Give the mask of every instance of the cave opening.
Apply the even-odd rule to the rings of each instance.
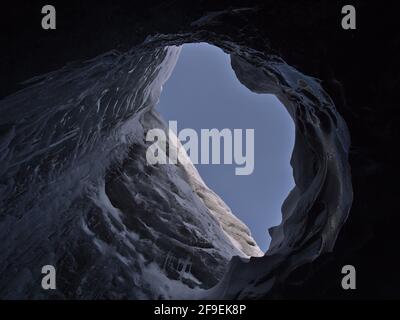
[[[92,294],[96,297],[155,297],[176,297],[178,285],[201,278],[204,288],[209,288],[219,281],[215,289],[203,293],[207,299],[265,298],[270,292],[276,298],[276,290],[284,289],[285,279],[301,266],[332,250],[339,232],[347,218],[352,199],[351,175],[347,159],[350,141],[346,125],[317,79],[304,74],[267,50],[258,52],[245,38],[248,34],[228,28],[221,34],[217,25],[215,32],[196,31],[152,37],[128,52],[111,51],[88,61],[73,63],[51,73],[31,80],[29,87],[1,101],[7,123],[12,123],[12,134],[5,145],[12,141],[3,170],[11,184],[2,192],[7,200],[5,229],[17,232],[19,247],[31,247],[30,256],[19,255],[13,259],[8,276],[20,277],[20,270],[32,270],[43,262],[33,256],[41,248],[47,248],[51,262],[60,262],[59,270],[70,270],[70,256],[77,253],[80,258],[84,243],[89,258],[77,261],[77,267],[85,271],[69,273],[56,296],[91,298],[91,294],[74,285],[85,279],[86,288],[93,286],[100,289]],[[165,47],[193,41],[209,41],[231,53],[232,65],[238,79],[253,91],[274,94],[283,102],[296,124],[296,142],[293,150],[292,163],[296,186],[285,201],[281,226],[272,230],[272,241],[267,254],[259,259],[242,259],[226,255],[225,247],[209,247],[207,228],[202,229],[188,246],[187,236],[192,235],[185,224],[195,210],[180,213],[182,208],[196,208],[191,191],[175,167],[172,177],[168,167],[145,166],[143,136],[153,123],[144,121],[150,119],[163,82],[176,58],[165,51]],[[40,290],[31,293],[30,277],[11,283],[3,277],[2,295],[43,297]],[[245,200],[244,205],[254,204],[236,189],[239,183],[230,184],[219,174],[211,176],[233,190],[234,200]],[[261,218],[268,217],[266,195],[263,179]],[[15,247],[3,240],[4,257],[13,257]],[[200,117],[196,110],[209,115],[207,120],[213,119],[202,104],[200,109],[190,108],[190,118]],[[20,222],[39,221],[48,232],[36,232],[32,224]],[[240,119],[244,119],[254,105],[241,105]],[[189,256],[193,258],[191,272],[184,277],[176,271],[187,270]],[[202,215],[197,221],[199,226],[207,225],[209,215]],[[265,221],[256,223],[261,229],[263,239],[267,238]],[[231,259],[225,274],[219,266]],[[97,286],[98,278],[109,284],[103,288]],[[56,241],[49,241],[49,236],[63,240],[59,248]],[[207,183],[222,196],[222,191],[213,186],[202,173]],[[159,109],[167,92],[172,79],[166,85]],[[237,216],[241,213],[225,198]],[[26,192],[15,193],[15,187],[25,188]],[[256,160],[254,177],[258,171],[260,161]],[[194,126],[183,122],[180,128]],[[265,127],[265,115],[259,114]],[[18,147],[28,141],[26,149]],[[184,103],[176,105],[186,110]],[[200,127],[212,127],[207,122]],[[228,114],[235,109],[229,105]],[[256,144],[260,134],[256,130]],[[177,191],[185,191],[182,198]],[[178,96],[188,91],[187,86]],[[276,212],[280,221],[280,208]],[[214,78],[209,76],[206,85]],[[245,217],[252,217],[245,210]],[[235,169],[228,167],[232,175]],[[220,166],[205,166],[212,169]]]
[[[222,198],[236,216],[248,226],[254,239],[262,251],[266,252],[270,243],[270,237],[267,231],[270,227],[278,225],[282,220],[281,205],[295,185],[290,160],[293,151],[295,136],[295,128],[294,123],[287,110],[275,95],[254,93],[242,84],[241,84],[231,66],[230,56],[217,47],[206,43],[190,43],[182,46],[179,58],[171,76],[165,84],[156,109],[166,121],[176,121],[179,130],[183,128],[191,128],[200,134],[203,129],[222,129],[238,130],[254,129],[254,168],[250,175],[235,175],[235,164],[209,164],[199,163],[195,165],[206,184]],[[219,147],[222,152],[226,140]]]

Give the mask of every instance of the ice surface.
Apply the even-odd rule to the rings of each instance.
[[[206,186],[190,161],[173,165],[148,165],[145,155],[148,144],[144,138],[148,129],[165,126],[153,109],[158,100],[163,84],[169,77],[178,57],[180,48],[173,46],[150,51],[140,49],[127,53],[111,52],[89,61],[69,65],[60,70],[32,80],[25,89],[1,101],[1,126],[4,130],[0,146],[2,161],[0,186],[1,200],[0,248],[2,253],[0,264],[0,297],[5,298],[45,298],[49,295],[60,298],[173,298],[212,287],[221,279],[232,256],[239,255],[245,257],[262,254],[252,238],[246,226],[236,218],[222,200]],[[56,267],[58,278],[56,291],[48,293],[31,283],[40,283],[42,265],[51,264]]]

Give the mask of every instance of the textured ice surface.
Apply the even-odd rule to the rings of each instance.
[[[62,69],[30,81],[25,89],[1,101],[1,134],[0,154],[2,162],[0,181],[1,202],[0,243],[0,297],[5,298],[45,298],[50,296],[60,298],[172,298],[188,296],[188,292],[212,287],[221,278],[232,256],[261,256],[261,252],[250,235],[248,228],[236,218],[222,200],[206,186],[191,163],[172,165],[148,165],[145,158],[146,147],[145,136],[147,129],[165,126],[152,109],[158,100],[162,86],[172,71],[179,53],[179,46],[165,49],[145,50],[140,48],[128,53],[111,52],[90,61],[71,64]],[[49,293],[40,289],[41,267],[47,264],[53,264],[57,270],[57,290]]]
[[[24,89],[0,101],[0,253],[0,297],[5,298],[201,298],[263,298],[276,286],[282,284],[294,270],[333,248],[338,234],[347,217],[352,201],[352,188],[347,158],[350,141],[346,125],[329,97],[321,87],[318,80],[304,75],[275,56],[239,45],[227,37],[203,30],[192,33],[151,37],[142,45],[127,53],[110,52],[89,61],[73,63],[62,69],[31,80]],[[287,108],[296,125],[296,139],[291,162],[296,185],[283,204],[281,224],[271,229],[271,246],[264,256],[247,259],[242,257],[259,251],[251,243],[247,229],[236,219],[212,191],[206,188],[193,169],[187,166],[146,166],[144,136],[147,128],[160,123],[151,111],[158,99],[162,85],[170,74],[179,52],[175,45],[196,41],[211,42],[231,54],[233,68],[239,80],[253,92],[275,94]],[[41,266],[52,263],[57,269],[57,291],[46,292],[40,288]],[[214,26],[225,14],[210,17]],[[201,25],[212,23],[208,18]]]

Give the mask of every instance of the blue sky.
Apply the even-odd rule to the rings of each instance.
[[[254,129],[255,139],[255,161],[254,172],[248,176],[235,176],[235,165],[200,164],[196,166],[206,184],[220,196],[232,210],[234,214],[249,226],[253,236],[262,250],[266,251],[271,240],[266,230],[270,227],[279,224],[281,220],[281,205],[294,185],[292,170],[289,163],[294,143],[294,124],[287,111],[274,95],[253,93],[238,81],[230,64],[230,57],[217,47],[203,43],[198,44],[184,44],[178,62],[170,78],[164,86],[157,109],[166,121],[175,119],[178,124],[178,131],[184,128],[196,129],[200,137],[200,129],[224,128],[237,129]]]

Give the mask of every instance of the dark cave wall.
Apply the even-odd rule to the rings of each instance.
[[[191,33],[194,29],[191,23],[210,11],[253,7],[254,9],[228,13],[222,18],[223,24],[205,27],[213,43],[212,33],[218,34],[215,40],[220,42],[225,37],[239,44],[270,54],[276,54],[305,74],[321,78],[349,127],[352,139],[350,158],[354,196],[354,200],[348,221],[340,234],[333,253],[324,256],[294,272],[286,283],[271,293],[271,297],[300,298],[333,298],[390,297],[400,295],[400,260],[398,256],[396,233],[399,225],[398,206],[396,197],[398,168],[395,158],[398,132],[395,105],[400,91],[399,78],[399,62],[395,54],[399,52],[400,40],[396,31],[400,29],[394,1],[387,1],[383,4],[363,1],[350,1],[356,6],[358,30],[345,32],[340,26],[340,7],[348,2],[338,1],[182,1],[117,2],[103,1],[68,2],[52,1],[57,9],[57,31],[40,30],[40,9],[45,1],[15,2],[3,5],[5,16],[1,22],[2,46],[0,97],[8,95],[22,87],[19,83],[33,76],[54,70],[71,61],[90,58],[111,49],[123,50],[141,42],[149,35],[157,33],[172,34],[179,32]],[[357,268],[358,290],[345,293],[340,287],[340,269],[345,264],[352,264]],[[331,86],[332,79],[339,81],[339,93],[344,93],[345,103],[337,90],[338,86]],[[332,72],[325,72],[327,65]]]

